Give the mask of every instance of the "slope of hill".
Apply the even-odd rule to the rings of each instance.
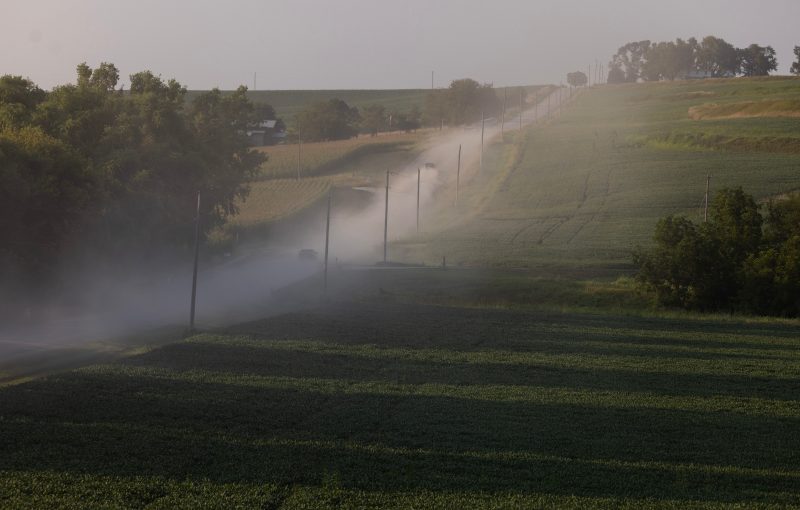
[[[775,110],[775,101],[792,106],[800,97],[800,78],[771,78],[698,81],[607,86],[586,90],[559,119],[527,129],[523,137],[492,145],[486,160],[495,165],[494,172],[501,180],[477,212],[456,225],[408,242],[404,257],[416,260],[440,260],[443,254],[455,263],[508,266],[552,265],[557,266],[590,265],[608,267],[628,264],[630,250],[637,244],[648,243],[658,218],[679,212],[700,219],[707,175],[711,175],[711,190],[739,186],[761,199],[800,188],[800,118],[790,116],[786,109]],[[758,115],[697,120],[691,111],[737,109],[744,102],[748,111],[760,111]],[[763,109],[751,105],[764,102]]]

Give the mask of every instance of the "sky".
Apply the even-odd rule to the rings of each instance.
[[[620,45],[633,40],[669,40],[714,34],[740,47],[755,43],[776,48],[780,74],[787,74],[795,45],[800,45],[800,1],[796,0],[595,0],[329,0],[0,0],[0,74],[23,75],[46,89],[75,80],[75,65],[85,61],[93,68],[102,62],[113,62],[121,71],[121,82],[127,85],[129,74],[148,69],[166,79],[174,78],[191,89],[234,88],[242,83],[252,88],[256,72],[258,89],[377,89],[430,87],[432,70],[436,87],[447,86],[451,80],[468,77],[497,86],[562,82],[567,72],[586,69],[597,61],[605,64]]]

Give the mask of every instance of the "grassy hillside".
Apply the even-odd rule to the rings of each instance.
[[[532,508],[536,507],[657,508],[785,507],[800,504],[797,382],[800,378],[800,356],[795,323],[758,323],[721,318],[662,318],[483,307],[469,297],[492,282],[477,272],[427,271],[371,273],[360,285],[360,302],[330,304],[191,338],[121,360],[0,389],[0,506],[8,508],[95,507],[169,508],[173,507],[354,508]],[[414,304],[404,290],[410,286],[420,295],[447,289],[470,303],[464,307]]]
[[[487,157],[493,170],[473,184],[470,192],[479,196],[478,211],[457,224],[408,243],[405,258],[437,261],[444,253],[455,263],[516,266],[547,265],[561,266],[578,265],[616,266],[629,262],[629,252],[636,244],[647,243],[658,218],[678,212],[698,220],[708,173],[712,175],[711,188],[739,186],[761,199],[800,188],[800,118],[790,116],[800,96],[800,78],[769,78],[640,84],[598,87],[584,92],[562,116],[548,124],[532,127],[519,137],[492,146]],[[758,112],[758,115],[736,115],[705,120],[697,118],[697,110]]]

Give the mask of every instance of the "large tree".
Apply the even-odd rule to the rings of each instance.
[[[302,141],[317,141],[349,139],[357,135],[361,117],[357,108],[349,106],[345,101],[335,98],[327,101],[317,102],[298,115],[295,120],[295,131],[300,133]]]
[[[645,61],[645,56],[650,46],[650,40],[635,42],[631,42],[619,48],[617,52],[612,58],[611,69],[619,69],[624,73],[626,82],[636,82],[641,76],[642,67]]]
[[[741,66],[741,72],[746,76],[767,76],[772,71],[777,70],[778,64],[775,55],[775,50],[770,46],[763,47],[756,44],[752,44],[746,48],[739,50],[739,55]]]
[[[706,72],[712,77],[735,76],[740,72],[740,55],[738,50],[732,45],[723,39],[712,36],[707,36],[702,41],[698,49],[697,58],[697,63],[699,70]]]
[[[194,202],[198,190],[203,194],[202,225],[206,231],[236,212],[236,200],[245,196],[247,178],[256,172],[264,157],[248,147],[244,132],[254,113],[243,86],[228,96],[216,90],[200,95],[191,106],[184,103],[186,89],[173,79],[167,82],[147,71],[132,75],[130,94],[115,90],[119,73],[113,65],[104,63],[94,70],[85,64],[78,65],[76,81],[45,94],[28,81],[8,76],[0,77],[0,178],[3,184],[3,203],[18,212],[3,214],[0,245],[15,246],[13,254],[5,249],[3,260],[30,260],[25,273],[32,279],[42,276],[40,254],[62,256],[68,248],[81,253],[91,252],[98,266],[124,256],[141,257],[189,246],[193,234]],[[28,237],[19,237],[20,225]]]

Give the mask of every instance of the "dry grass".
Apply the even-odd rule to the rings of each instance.
[[[793,118],[800,117],[800,100],[766,100],[764,101],[752,101],[722,104],[708,103],[690,107],[688,111],[689,117],[693,120],[720,119],[774,117]]]

